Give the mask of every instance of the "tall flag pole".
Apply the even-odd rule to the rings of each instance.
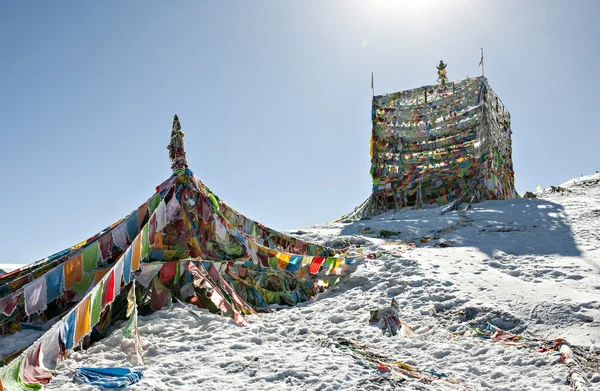
[[[371,84],[372,94],[372,98],[374,98],[374,75],[372,71],[371,78]]]
[[[480,67],[481,65],[482,72],[482,76],[484,76],[484,59],[483,48],[481,48],[481,56],[479,64]]]

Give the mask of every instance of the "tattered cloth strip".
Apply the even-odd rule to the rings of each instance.
[[[471,332],[473,335],[482,339],[488,339],[494,342],[501,342],[506,345],[515,346],[532,346],[536,347],[544,344],[544,341],[535,339],[531,339],[518,335],[513,334],[507,331],[501,329],[489,323],[488,323],[485,329],[481,328],[474,328]]]
[[[97,262],[99,257],[99,242],[94,242],[87,247],[83,251],[83,266],[84,272],[90,272],[93,268],[97,266]]]
[[[23,358],[19,356],[19,358],[12,361],[8,366],[4,367],[2,372],[0,372],[0,383],[6,391],[29,391],[39,389],[42,387],[38,384],[33,384],[29,385],[22,382],[20,376],[21,365]]]
[[[127,220],[121,222],[118,226],[114,228],[112,232],[112,236],[114,244],[122,250],[126,250],[128,246],[127,241]]]
[[[216,285],[223,289],[227,294],[229,294],[233,301],[237,306],[239,310],[246,314],[254,314],[256,313],[237,293],[225,280],[222,276],[217,269],[213,263],[208,269],[209,276],[212,278]],[[238,319],[235,320],[238,322]]]
[[[150,303],[150,308],[155,311],[162,309],[168,302],[169,294],[169,289],[164,286],[158,278],[153,279],[153,284]]]
[[[113,241],[112,232],[109,232],[105,234],[99,239],[100,245],[100,252],[101,258],[104,262],[105,261],[109,260],[112,254],[112,249]]]
[[[158,206],[155,212],[156,220],[156,230],[160,232],[161,231],[162,231],[167,224],[167,205],[166,205],[164,200],[162,200]]]
[[[179,278],[179,274],[180,266],[181,262],[168,262],[164,264],[160,270],[160,282],[164,284],[174,279],[176,283]],[[182,261],[185,262],[187,265],[187,261]]]
[[[114,297],[116,298],[120,294],[122,282],[124,281],[124,257],[122,257],[115,265],[113,268],[114,272]]]
[[[334,346],[344,351],[349,351],[354,358],[362,365],[369,368],[376,369],[381,372],[397,372],[407,377],[407,379],[416,379],[422,382],[431,383],[437,380],[443,380],[449,383],[457,384],[458,382],[450,378],[444,373],[433,371],[422,371],[412,366],[398,361],[375,352],[366,345],[357,343],[357,342],[343,338],[338,338],[333,340],[329,339],[318,340],[322,346]]]
[[[113,268],[109,273],[104,284],[104,288],[102,292],[102,311],[114,300],[115,296],[115,271]],[[119,281],[120,284],[120,278]]]
[[[41,345],[42,345],[40,357],[40,367],[50,373],[55,369],[64,352],[63,347],[60,342],[60,325],[58,324],[51,328],[48,332],[43,335],[41,339]]]
[[[506,345],[521,347],[528,346],[536,347],[540,353],[551,350],[560,351],[560,361],[566,365],[568,370],[567,380],[574,391],[585,391],[589,390],[589,383],[585,376],[585,363],[589,364],[590,362],[597,361],[592,359],[589,360],[583,357],[583,349],[575,347],[580,353],[579,357],[574,353],[572,347],[564,339],[546,340],[526,338],[501,329],[489,323],[485,329],[479,328],[475,328],[471,333],[478,338],[490,340],[494,342],[501,342]]]
[[[11,316],[23,295],[23,289],[19,289],[13,293],[9,296],[3,297],[0,301],[0,313],[8,317]]]
[[[206,288],[210,293],[209,300],[226,316],[231,316],[238,325],[245,326],[248,324],[243,315],[233,304],[229,302],[227,298],[229,294],[224,293],[216,281],[213,280],[210,275],[200,262],[197,267],[191,260],[188,265],[188,269],[192,276],[195,286]],[[245,309],[249,306],[240,299],[240,306]],[[210,267],[215,267],[211,263]],[[218,278],[221,278],[219,273]]]
[[[74,286],[82,281],[83,277],[83,271],[82,254],[79,254],[74,257],[70,259],[63,264],[64,280],[64,286],[65,290],[71,290]]]
[[[40,364],[40,357],[42,345],[41,341],[32,346],[34,347],[27,350],[24,355],[22,362],[21,361],[20,376],[21,380],[25,383],[32,384],[47,384],[50,380],[52,376],[51,374],[43,370]]]
[[[137,211],[138,217],[138,226],[141,227],[142,225],[148,210],[149,204],[149,202],[146,202],[140,206]]]
[[[83,277],[82,281],[74,286],[72,290],[78,294],[82,295],[86,294],[91,285],[93,284],[95,276],[95,272],[93,270],[97,265],[99,257],[99,244],[97,241],[90,244],[84,249],[82,253],[83,259]]]
[[[42,277],[35,280],[25,286],[23,290],[24,291],[25,305],[25,311],[28,316],[35,313],[39,311],[45,310],[47,306],[47,294],[46,279]]]
[[[148,288],[154,278],[159,272],[163,267],[163,263],[155,263],[151,264],[143,264],[139,271],[135,273],[135,280],[141,285],[146,288]]]
[[[168,203],[167,206],[167,221],[173,221],[179,214],[181,208],[180,207],[179,200],[178,202],[177,198],[175,194]]]
[[[63,344],[66,350],[70,350],[74,345],[74,340],[76,324],[76,311],[72,310],[66,317],[61,320],[60,331],[60,337]]]
[[[372,310],[369,322],[372,323],[377,323],[382,332],[390,336],[395,336],[398,332],[399,327],[401,337],[408,337],[416,335],[414,331],[404,322],[399,319],[400,311],[399,305],[394,297],[390,306],[377,310]]]
[[[130,317],[127,324],[122,330],[122,334],[127,338],[134,339],[135,358],[138,365],[144,365],[142,354],[141,341],[139,333],[137,315],[138,317],[136,300],[135,293],[135,281],[134,281],[128,293],[127,299],[127,303],[126,316]]]
[[[132,249],[130,246],[125,252],[123,255],[122,260],[122,274],[123,280],[125,284],[129,284],[131,280],[132,274],[131,261],[132,263]]]
[[[162,197],[160,193],[155,193],[155,195],[148,201],[149,203],[149,209],[148,209],[150,214],[153,214],[156,209],[161,201],[162,199]]]
[[[106,388],[120,388],[128,386],[138,382],[142,379],[143,376],[142,371],[133,371],[127,368],[93,368],[83,367],[76,369],[75,378],[84,383]]]
[[[127,235],[130,242],[134,240],[134,239],[137,235],[139,231],[138,211],[136,210],[128,217],[127,222]]]
[[[134,240],[131,245],[132,251],[131,266],[132,272],[138,269],[141,261],[141,238],[139,234]]]
[[[92,290],[90,294],[91,296],[90,322],[91,327],[95,326],[99,322],[102,309],[102,303],[103,289],[104,281],[100,281]]]
[[[76,308],[76,313],[74,341],[75,345],[77,343],[86,335],[91,331],[90,318],[90,306],[91,298],[88,294],[78,305]]]
[[[61,264],[48,272],[43,276],[46,280],[47,294],[47,301],[50,302],[54,300],[60,296],[64,293],[63,286],[63,265]]]

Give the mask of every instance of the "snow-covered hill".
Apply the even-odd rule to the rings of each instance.
[[[354,273],[313,301],[293,307],[276,307],[274,312],[249,317],[250,327],[239,327],[230,320],[180,303],[139,320],[145,363],[143,380],[129,388],[133,390],[354,390],[358,389],[449,390],[568,390],[567,369],[552,350],[539,352],[537,344],[510,346],[475,336],[472,329],[492,325],[532,339],[564,338],[592,357],[600,338],[600,174],[565,184],[567,191],[541,193],[537,199],[483,202],[462,213],[440,214],[441,210],[406,210],[351,224],[333,223],[294,232],[305,239],[339,247],[349,245],[371,255]],[[82,366],[129,366],[131,341],[123,337],[117,326],[110,336],[83,352],[74,352],[63,362],[49,389],[96,389],[73,382],[74,368]],[[416,332],[415,337],[387,336],[375,325],[369,324],[370,310],[389,306],[393,297],[400,304],[400,318]],[[425,377],[432,373],[448,375],[427,385],[395,371],[386,374],[376,368],[376,360],[396,361],[418,368]],[[585,365],[591,389],[600,390],[598,360]],[[385,229],[389,238],[376,238]]]
[[[0,269],[5,273],[7,273],[13,270],[24,266],[23,264],[7,263],[0,263]]]

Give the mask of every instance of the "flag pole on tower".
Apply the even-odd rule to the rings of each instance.
[[[481,48],[481,56],[479,64],[480,67],[481,65],[482,72],[482,76],[484,76],[484,59],[483,48]]]

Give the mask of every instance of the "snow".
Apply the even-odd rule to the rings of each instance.
[[[110,336],[85,351],[74,352],[63,362],[48,389],[98,390],[73,381],[74,368],[83,366],[102,367],[133,366],[144,371],[144,378],[129,390],[177,390],[200,389],[223,390],[321,390],[396,389],[395,382],[374,380],[384,375],[333,343],[341,338],[364,344],[374,352],[426,371],[443,372],[458,384],[437,380],[429,385],[408,379],[396,387],[408,390],[568,390],[566,366],[559,362],[555,351],[539,353],[537,347],[512,347],[467,335],[473,327],[485,327],[487,323],[530,338],[545,339],[563,338],[588,350],[600,345],[600,185],[594,182],[598,174],[585,181],[570,181],[564,185],[571,193],[540,192],[538,198],[478,203],[463,214],[456,212],[441,215],[441,209],[406,210],[352,223],[332,223],[291,232],[305,239],[334,246],[349,245],[362,248],[365,254],[378,254],[377,259],[367,259],[337,286],[318,296],[316,300],[293,307],[273,307],[274,312],[248,317],[250,327],[238,327],[232,320],[189,306],[179,304],[138,319],[145,364],[139,365],[132,361],[133,342],[122,335],[117,324]],[[401,306],[401,318],[418,334],[412,337],[385,336],[378,327],[369,325],[370,310],[388,306],[394,297]],[[600,390],[600,374],[591,369],[587,375],[593,390]],[[376,238],[382,229],[400,233],[389,238]],[[416,241],[416,247],[406,245],[405,241]]]
[[[587,183],[600,180],[600,172],[597,171],[595,174],[582,176],[577,178],[572,179],[559,186],[563,187],[570,187],[577,184]]]
[[[5,357],[14,352],[34,343],[44,332],[40,330],[26,329],[22,330],[24,331],[17,332],[13,334],[2,336],[0,347],[0,357]]]
[[[22,264],[6,263],[0,263],[0,270],[5,272],[6,273],[22,267],[27,265]],[[0,272],[0,276],[1,275],[4,273]]]

